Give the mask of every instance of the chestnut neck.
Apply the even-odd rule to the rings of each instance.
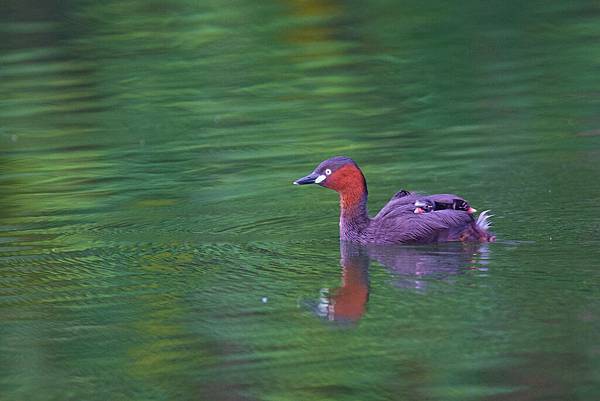
[[[370,223],[367,211],[367,190],[366,181],[360,169],[354,164],[347,164],[339,169],[325,181],[325,186],[338,192],[340,197],[340,239],[357,242],[361,239],[361,235]]]
[[[367,204],[368,194],[365,180],[361,173],[360,180],[357,180],[351,185],[346,186],[338,191],[340,198],[340,240],[355,240],[370,223],[370,219],[368,215]]]

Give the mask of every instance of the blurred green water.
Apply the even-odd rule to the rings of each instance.
[[[4,2],[0,23],[0,400],[474,400],[593,400],[598,392],[598,271],[600,123],[600,9],[595,2],[432,2],[283,1],[259,2],[237,1]],[[320,188],[293,188],[290,181],[311,171],[321,159],[344,154],[357,160],[367,176],[373,213],[398,189],[461,193],[479,210],[492,209],[499,242],[480,249],[449,246],[372,250],[339,250],[336,195]]]

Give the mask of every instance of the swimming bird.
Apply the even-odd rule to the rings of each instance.
[[[425,199],[432,201],[450,199],[463,199],[455,195],[449,194],[423,196],[403,190],[396,193],[388,203],[372,218],[368,216],[367,205],[368,192],[365,177],[355,161],[347,157],[339,156],[321,162],[310,174],[293,182],[297,185],[315,184],[337,191],[340,198],[340,240],[363,244],[382,244],[427,243],[456,241],[471,242],[490,242],[495,240],[495,236],[489,232],[490,224],[488,211],[482,212],[476,220],[468,211],[449,208],[423,213],[415,213],[415,202]]]

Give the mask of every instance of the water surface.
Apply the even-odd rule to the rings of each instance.
[[[273,1],[151,1],[4,2],[0,29],[0,400],[595,400],[599,391],[598,303],[600,162],[600,9],[595,2],[443,2]],[[367,177],[373,215],[398,189],[460,193],[479,210],[491,209],[499,242],[480,247],[452,245],[382,249],[348,247],[338,242],[337,197],[323,188],[297,188],[290,181],[310,172],[318,162],[338,154],[357,159]]]

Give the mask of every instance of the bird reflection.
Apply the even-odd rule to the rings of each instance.
[[[319,302],[315,312],[320,316],[327,319],[342,322],[356,322],[364,315],[369,296],[369,275],[368,270],[371,261],[376,261],[395,276],[394,285],[400,288],[411,289],[423,293],[427,292],[427,284],[433,279],[446,280],[467,270],[487,270],[488,244],[467,244],[457,243],[438,245],[426,247],[388,246],[365,246],[341,241],[340,246],[340,263],[342,267],[342,286],[332,289],[321,289]]]

